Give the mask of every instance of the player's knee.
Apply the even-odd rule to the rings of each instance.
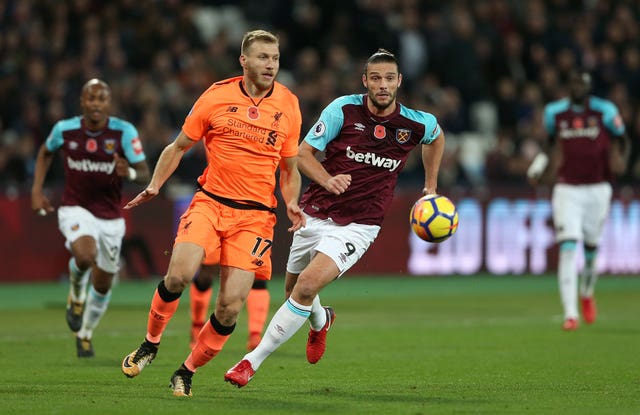
[[[310,303],[315,297],[319,292],[320,287],[318,285],[313,279],[303,277],[299,278],[292,292],[295,292],[295,297],[299,299],[304,303]]]
[[[90,268],[94,265],[96,257],[96,252],[86,251],[84,252],[79,252],[74,255],[75,259],[76,265],[80,270],[86,270]]]
[[[241,299],[236,299],[232,301],[222,298],[218,298],[216,303],[215,314],[218,319],[223,325],[227,326],[235,324],[238,315],[241,309],[243,302]]]
[[[187,285],[190,281],[190,279],[177,276],[173,275],[167,275],[164,280],[165,286],[169,292],[176,293],[184,291]]]
[[[102,294],[106,294],[111,288],[114,274],[105,272],[105,271],[99,269],[93,273],[92,278],[92,284],[94,288],[98,293]]]

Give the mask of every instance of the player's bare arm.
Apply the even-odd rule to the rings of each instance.
[[[627,167],[630,154],[631,147],[630,140],[627,134],[625,132],[622,136],[616,137],[612,144],[612,150],[610,153],[610,168],[612,172],[616,175],[623,175],[625,172]]]
[[[547,184],[551,183],[555,180],[559,166],[563,157],[562,152],[562,147],[559,142],[556,141],[552,147],[549,156],[548,166],[539,177],[538,184]]]
[[[298,164],[301,172],[312,180],[320,185],[330,192],[337,195],[344,193],[351,184],[351,175],[347,174],[339,174],[332,177],[316,158],[317,149],[303,141],[299,146],[298,155]]]
[[[305,226],[306,220],[298,204],[301,186],[301,177],[297,165],[297,157],[283,158],[280,162],[280,190],[283,198],[286,204],[287,214],[293,225],[287,231],[293,232]]]
[[[561,147],[556,140],[553,144],[549,145],[549,143],[545,144],[541,152],[536,155],[529,167],[527,171],[527,179],[530,184],[535,187],[545,183],[550,183],[555,175],[555,171],[554,169],[558,167],[561,159]]]
[[[43,216],[54,211],[54,209],[49,200],[43,193],[44,180],[53,160],[54,154],[48,151],[45,144],[42,144],[39,150],[36,161],[35,168],[34,177],[31,192],[31,206],[33,211]]]
[[[130,209],[148,201],[157,195],[161,187],[177,168],[184,154],[197,142],[191,139],[181,131],[174,141],[165,147],[159,158],[155,168],[150,182],[145,189],[141,192],[133,199],[125,205],[124,209]]]
[[[437,194],[437,183],[439,170],[444,151],[445,143],[445,137],[443,132],[441,131],[437,138],[429,144],[422,145],[422,159],[425,175],[425,184],[423,190],[423,194]]]

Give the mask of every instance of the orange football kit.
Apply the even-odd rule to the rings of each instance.
[[[271,279],[271,247],[273,240],[273,229],[276,223],[275,210],[277,200],[275,195],[276,173],[281,158],[293,157],[297,155],[301,124],[301,115],[297,97],[285,86],[277,82],[265,97],[256,100],[247,95],[240,76],[215,83],[198,98],[182,126],[183,132],[194,141],[204,140],[209,165],[198,179],[199,190],[194,196],[189,207],[181,217],[175,241],[196,243],[205,249],[205,263],[212,263],[219,257],[219,264],[255,272],[257,279]]]

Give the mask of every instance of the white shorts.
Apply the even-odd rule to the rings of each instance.
[[[98,251],[96,261],[97,266],[104,271],[110,273],[116,273],[119,268],[120,253],[122,244],[122,240],[125,234],[126,227],[124,218],[110,219],[101,219],[97,218],[89,211],[79,206],[61,206],[58,210],[58,219],[59,229],[66,239],[65,246],[69,251],[71,248],[71,244],[81,236],[91,236],[96,242]]]
[[[560,183],[554,186],[552,196],[552,202],[553,218],[556,236],[556,241],[573,240],[582,240],[585,244],[597,246],[599,242],[609,210],[612,196],[612,187],[608,182],[594,184],[580,185],[572,185]]]
[[[310,262],[317,252],[321,252],[331,258],[340,270],[340,276],[355,264],[364,254],[380,232],[380,226],[374,225],[366,225],[353,223],[346,225],[338,225],[330,219],[320,219],[306,215],[306,226],[294,233],[287,265],[287,271],[294,274],[300,274]]]

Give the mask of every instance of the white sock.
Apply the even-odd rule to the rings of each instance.
[[[313,301],[312,305],[311,314],[309,318],[311,329],[315,331],[318,331],[322,329],[326,323],[327,319],[326,310],[322,307],[319,296],[317,294]]]
[[[563,243],[560,247],[558,273],[558,280],[561,299],[564,310],[564,319],[578,319],[577,297],[578,281],[576,262],[576,254],[575,243]]]
[[[82,271],[78,268],[74,256],[69,260],[69,264],[68,266],[69,270],[70,288],[70,297],[73,302],[84,302],[86,299],[87,284],[89,279],[90,272],[90,268],[86,270]]]
[[[274,315],[268,325],[261,342],[253,351],[245,355],[243,359],[248,360],[251,364],[253,369],[257,370],[265,359],[282,344],[291,338],[303,325],[309,317],[312,307],[302,305],[289,298],[285,302]]]
[[[89,293],[84,309],[82,326],[80,330],[77,334],[77,337],[91,339],[93,331],[96,327],[107,309],[111,296],[111,289],[105,294],[101,294],[96,291],[92,285],[89,289]]]
[[[598,277],[596,266],[596,252],[595,251],[591,252],[585,252],[585,266],[581,276],[580,283],[580,293],[581,297],[593,297],[595,287]]]

